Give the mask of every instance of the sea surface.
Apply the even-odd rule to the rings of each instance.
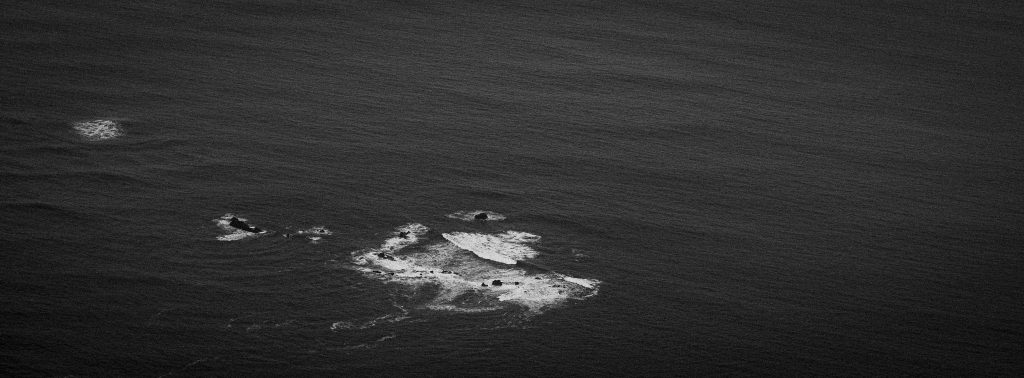
[[[6,0],[0,3],[0,375],[7,376],[779,376],[1022,376],[1024,371],[1024,10],[1019,1],[732,1],[92,1]],[[259,233],[231,227],[232,216]]]

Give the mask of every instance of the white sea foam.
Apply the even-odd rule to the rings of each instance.
[[[111,120],[94,120],[90,121],[75,122],[72,127],[81,135],[89,140],[96,141],[114,139],[125,134],[119,123]]]
[[[460,248],[470,251],[482,258],[506,264],[514,265],[519,260],[535,257],[538,252],[523,244],[537,241],[541,237],[523,232],[509,231],[503,234],[493,235],[461,232],[445,233],[443,237]]]
[[[219,218],[213,220],[217,225],[220,228],[226,233],[215,238],[220,241],[236,241],[265,234],[265,230],[258,233],[254,233],[238,229],[230,225],[231,218],[236,216],[231,213],[227,213]],[[247,219],[242,218],[238,218],[240,221],[247,222]]]
[[[378,266],[388,270],[392,273],[405,273],[405,271],[414,269],[413,265],[407,262],[405,258],[396,257],[394,253],[410,245],[417,243],[419,237],[427,233],[430,229],[420,224],[413,223],[399,227],[392,233],[392,237],[385,240],[379,248],[356,252],[353,257],[353,262],[359,265],[365,265]]]
[[[541,237],[537,235],[525,232],[513,231],[506,231],[506,232],[496,235],[501,239],[508,242],[517,243],[531,243],[538,242]]]
[[[476,216],[482,213],[487,215],[486,221],[498,221],[506,219],[506,216],[499,213],[490,211],[482,210],[473,210],[469,211],[458,211],[447,215],[447,217],[467,221],[477,221]]]
[[[565,281],[579,285],[586,288],[591,289],[595,288],[599,282],[599,281],[587,279],[577,278],[561,275],[560,278]]]
[[[308,229],[295,232],[295,235],[303,235],[314,244],[318,244],[323,240],[323,236],[328,236],[333,235],[333,232],[323,226],[316,226]]]
[[[323,226],[316,226],[305,230],[301,230],[295,233],[301,235],[310,235],[319,236],[328,235],[328,236],[333,234],[333,232]]]
[[[396,251],[409,245],[415,244],[422,235],[426,234],[429,230],[426,226],[416,223],[412,223],[397,228],[393,235],[393,237],[388,239],[382,244],[381,249],[389,251]]]
[[[330,328],[332,331],[349,330],[360,330],[372,328],[384,323],[395,323],[410,318],[405,314],[387,314],[365,322],[355,323],[348,321],[340,321],[332,323]]]
[[[531,267],[500,265],[478,258],[479,254],[453,242],[440,241],[420,243],[428,228],[418,224],[410,224],[397,229],[394,237],[388,239],[379,247],[354,252],[352,260],[358,269],[370,277],[413,287],[417,293],[429,292],[434,296],[422,307],[440,311],[470,312],[491,311],[502,308],[504,303],[519,305],[536,313],[571,299],[580,299],[591,296],[596,292],[600,281],[572,277]],[[523,244],[537,241],[540,237],[529,233],[511,232],[494,235],[452,232],[443,236],[448,240],[457,240],[470,247],[504,257],[526,258],[534,256],[538,253]]]

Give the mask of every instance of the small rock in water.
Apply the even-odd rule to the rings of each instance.
[[[502,284],[503,284],[501,280],[493,280],[492,283],[493,286],[502,286]]]
[[[488,217],[489,216],[485,213],[481,212],[474,216],[474,219],[481,220],[486,220]]]
[[[257,227],[251,226],[236,217],[232,217],[230,220],[229,225],[235,228],[246,231],[252,233],[258,233],[263,231]]]

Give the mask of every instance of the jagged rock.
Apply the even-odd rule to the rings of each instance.
[[[249,232],[254,233],[258,233],[263,231],[257,227],[253,227],[235,217],[232,217],[229,223],[230,226],[239,229]]]

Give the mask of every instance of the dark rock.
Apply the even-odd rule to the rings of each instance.
[[[232,217],[229,223],[229,225],[235,228],[243,230],[249,232],[254,233],[258,233],[263,231],[257,227],[253,227],[240,220],[236,217]]]
[[[479,220],[484,220],[488,219],[488,215],[485,213],[481,212],[474,216],[474,219]]]
[[[489,286],[485,283],[481,283],[483,284],[480,286],[484,287],[488,287]]]
[[[404,231],[399,233],[399,237],[405,238],[406,237],[410,234],[409,233],[408,231]]]
[[[517,281],[513,283],[516,285],[520,285],[521,283]]]
[[[493,286],[502,286],[503,284],[504,283],[500,280],[493,280],[492,283]]]
[[[451,274],[454,272],[447,270],[442,270],[441,273],[444,274]]]

